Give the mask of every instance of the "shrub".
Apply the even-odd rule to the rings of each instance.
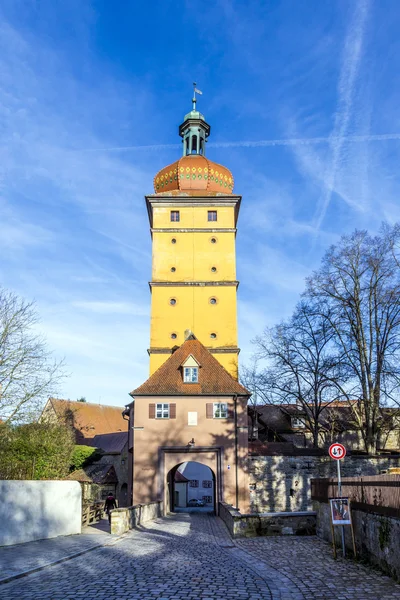
[[[1,457],[0,472],[0,479],[62,479],[68,474],[74,447],[74,437],[71,428],[63,424],[35,423],[13,426],[5,424],[0,425],[0,453]]]
[[[102,451],[97,448],[84,445],[75,445],[72,455],[71,460],[71,470],[77,470],[82,468],[91,464],[97,460],[103,455]]]

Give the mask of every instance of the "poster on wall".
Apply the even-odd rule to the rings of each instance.
[[[351,520],[350,505],[349,498],[345,498],[334,498],[330,499],[331,517],[333,525],[351,525]]]

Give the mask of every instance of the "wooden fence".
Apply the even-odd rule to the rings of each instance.
[[[99,503],[89,504],[82,504],[82,524],[83,526],[92,524],[98,522],[101,518],[103,510],[103,502]]]
[[[369,476],[345,478],[342,479],[342,496],[347,497],[351,500],[352,508],[368,512],[400,518],[400,475],[377,475],[375,476]],[[329,478],[323,479],[311,479],[311,491],[312,499],[321,502],[328,502],[329,498],[339,497],[337,479]]]

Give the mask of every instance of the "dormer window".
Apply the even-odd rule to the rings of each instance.
[[[292,428],[304,428],[305,426],[305,422],[300,419],[296,417],[292,417],[291,422]]]
[[[187,383],[197,383],[198,381],[198,367],[184,367],[184,382]]]

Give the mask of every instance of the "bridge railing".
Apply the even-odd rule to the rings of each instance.
[[[82,526],[90,525],[94,523],[99,522],[102,516],[103,510],[103,502],[99,503],[84,503],[82,506]]]

